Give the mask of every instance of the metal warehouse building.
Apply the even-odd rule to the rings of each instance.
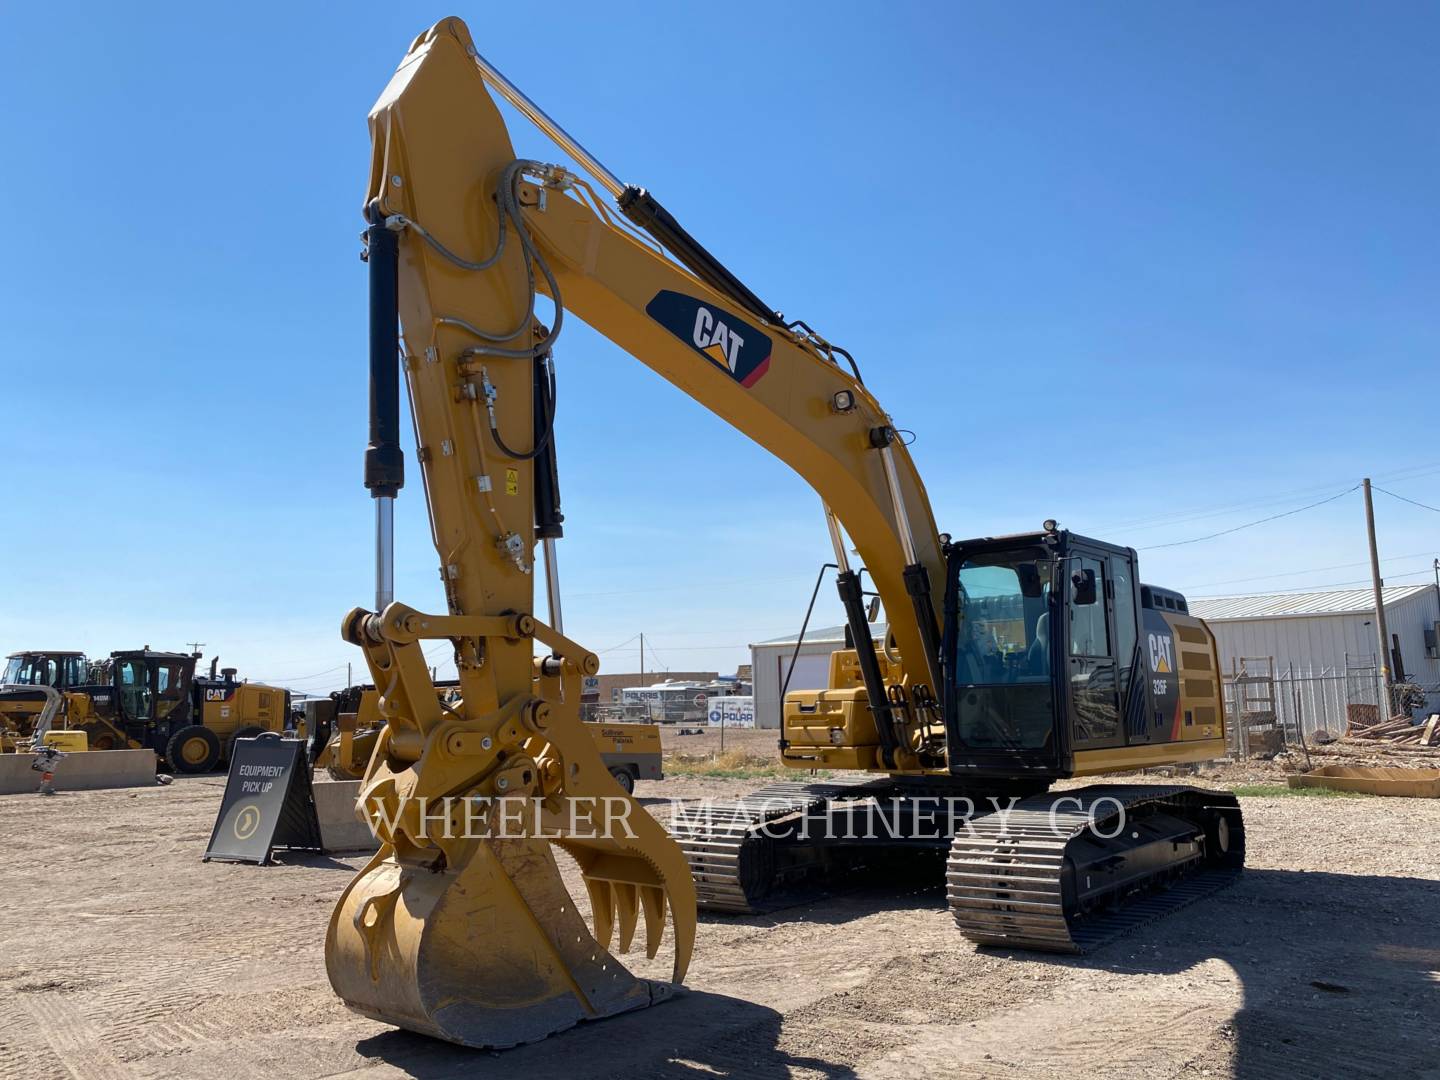
[[[788,690],[819,689],[828,686],[831,653],[845,647],[845,626],[835,626],[806,631],[797,658],[795,634],[751,645],[756,727],[778,729],[781,725],[781,689],[794,658],[794,671],[789,683]],[[876,641],[882,641],[887,630],[885,623],[874,623],[872,633]]]
[[[1299,716],[1308,732],[1321,727],[1343,731],[1347,707],[1378,701],[1377,643],[1372,589],[1344,590],[1189,599],[1189,611],[1205,620],[1215,635],[1223,673],[1231,677],[1244,665],[1252,676],[1272,659],[1278,709],[1288,726]],[[1440,711],[1440,651],[1437,647],[1437,624],[1440,620],[1440,593],[1433,584],[1384,588],[1383,595],[1387,627],[1391,640],[1391,665],[1396,679],[1416,683],[1427,695],[1426,711]]]

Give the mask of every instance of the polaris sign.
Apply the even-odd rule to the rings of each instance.
[[[748,728],[755,728],[755,709],[753,696],[722,696],[710,698],[709,702],[708,723],[713,726]]]

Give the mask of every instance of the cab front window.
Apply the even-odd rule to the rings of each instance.
[[[57,686],[59,671],[56,661],[52,658],[41,656],[11,657],[6,667],[3,682],[11,684],[41,686]]]
[[[1056,562],[1043,547],[961,553],[952,565],[954,597],[958,607],[957,630],[953,640],[953,690],[960,740],[971,749],[1042,750],[1052,743],[1053,717],[1052,647],[1059,627],[1053,626],[1051,594]]]
[[[958,644],[957,678],[959,682],[986,685],[1049,681],[1051,640],[1049,605],[1053,560],[1020,556],[1013,553],[980,554],[964,561],[958,572],[961,623]]]

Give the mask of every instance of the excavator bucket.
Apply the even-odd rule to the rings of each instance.
[[[579,673],[596,667],[595,658],[559,638],[566,678],[538,679],[540,696],[467,718],[462,701],[441,710],[432,684],[410,696],[398,691],[363,781],[359,802],[382,846],[345,890],[332,914],[326,940],[327,972],[334,990],[349,1006],[374,1019],[469,1047],[503,1048],[538,1040],[575,1024],[649,1006],[673,996],[688,967],[695,934],[696,891],[684,855],[662,827],[608,773],[592,738],[578,718]],[[609,950],[627,953],[642,924],[647,957],[657,957],[669,911],[674,927],[671,982],[636,978]],[[407,653],[418,656],[415,674],[425,679],[424,657],[416,643],[370,645],[369,649],[386,655],[385,667],[405,669]],[[554,848],[572,859],[594,922],[591,930],[561,875]],[[370,623],[383,627],[397,622],[394,604]],[[550,698],[571,701],[571,708],[549,708]]]
[[[581,790],[598,790],[607,817],[578,828],[571,812],[552,813],[562,800],[522,800],[502,809],[503,799],[478,823],[462,800],[446,800],[426,818],[409,813],[397,791],[419,777],[416,769],[390,774],[383,749],[374,760],[362,801],[369,800],[382,847],[345,890],[332,915],[326,942],[327,973],[336,992],[351,1008],[381,1021],[470,1047],[502,1048],[538,1040],[583,1021],[647,1007],[673,995],[675,985],[635,977],[608,951],[618,927],[620,952],[627,952],[643,915],[647,956],[656,957],[669,908],[675,926],[672,980],[678,985],[688,965],[695,932],[695,893],[685,858],[659,825],[609,778],[585,731],[556,733],[552,751],[565,744]],[[559,846],[574,858],[590,900],[593,934],[563,880],[551,845]]]
[[[561,878],[548,840],[498,839],[478,841],[471,858],[456,869],[439,871],[405,866],[388,846],[382,849],[347,888],[332,917],[326,946],[327,968],[333,986],[350,1007],[375,1019],[466,1046],[500,1048],[535,1041],[579,1023],[645,1007],[673,995],[672,984],[636,978],[607,950],[613,918],[621,922],[624,952],[643,904],[652,957],[659,942],[667,901],[658,877],[641,862],[639,875],[653,884],[586,879],[601,940],[592,935]],[[674,977],[682,978],[693,931],[693,916],[678,942]]]

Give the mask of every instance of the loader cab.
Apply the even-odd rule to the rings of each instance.
[[[62,690],[84,684],[88,677],[88,663],[83,653],[67,651],[30,651],[13,654],[7,657],[3,674],[0,678],[0,684],[20,686],[47,686]]]
[[[944,661],[950,685],[944,698],[951,773],[984,778],[1051,778],[1073,774],[1076,751],[1125,745],[1124,715],[1135,674],[1140,613],[1135,551],[1052,528],[1038,533],[964,541],[948,548]]]
[[[104,689],[110,693],[107,701],[94,694],[98,705],[109,705],[108,709],[96,709],[103,714],[109,712],[114,721],[128,728],[142,728],[158,723],[168,726],[173,723],[187,722],[191,711],[190,688],[193,681],[195,657],[189,654],[158,652],[145,649],[113,652],[104,666]]]
[[[0,742],[4,741],[5,733],[29,736],[55,690],[65,692],[88,681],[88,663],[83,653],[67,651],[25,651],[7,656],[0,680]]]

